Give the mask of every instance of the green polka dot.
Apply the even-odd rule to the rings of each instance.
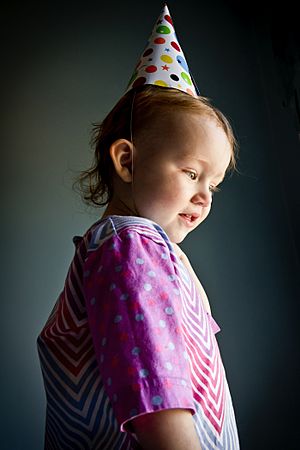
[[[161,25],[156,28],[156,32],[162,34],[170,34],[171,32],[170,28],[164,25]]]
[[[184,72],[181,72],[181,76],[182,78],[187,84],[192,85],[192,83],[190,78],[188,74]]]

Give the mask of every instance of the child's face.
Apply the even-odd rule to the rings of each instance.
[[[176,113],[163,118],[157,118],[149,130],[150,139],[145,138],[138,143],[135,154],[134,167],[133,189],[135,205],[140,216],[151,219],[162,227],[172,242],[179,243],[207,217],[211,208],[213,189],[222,181],[231,158],[231,148],[224,130],[212,119],[189,113]]]

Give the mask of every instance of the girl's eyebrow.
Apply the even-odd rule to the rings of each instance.
[[[221,172],[217,174],[213,177],[220,180],[218,183],[218,184],[222,182],[223,181],[225,177],[225,173]],[[210,166],[209,162],[205,160],[201,159],[199,159],[195,158],[196,161],[201,163],[205,163],[206,165]]]

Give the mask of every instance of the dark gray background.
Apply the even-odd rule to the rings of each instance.
[[[184,246],[208,293],[214,316],[222,328],[218,338],[232,394],[243,450],[296,450],[299,446],[299,275],[299,170],[300,165],[299,140],[300,51],[294,3],[283,2],[276,10],[271,3],[212,0],[208,2],[168,1],[180,43],[202,94],[208,96],[231,120],[240,144],[239,173],[225,181],[222,191],[215,196],[213,210],[207,221],[185,241]],[[72,177],[76,171],[87,167],[91,160],[89,137],[92,122],[101,120],[121,96],[162,6],[160,1],[145,2],[115,2],[41,3],[37,5],[11,3],[2,8],[1,30],[2,126],[2,275],[2,292],[1,437],[1,450],[42,449],[45,408],[45,400],[35,341],[62,287],[68,266],[74,252],[71,236],[83,233],[102,213],[86,209],[72,189]]]

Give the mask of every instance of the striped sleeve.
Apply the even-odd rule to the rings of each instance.
[[[180,296],[177,279],[168,246],[129,229],[123,229],[119,234],[115,234],[104,242],[98,249],[89,253],[84,265],[84,291],[89,322],[100,373],[120,427],[121,431],[130,431],[129,421],[134,417],[147,413],[173,408],[183,408],[195,413],[188,358],[181,326],[181,313]]]

